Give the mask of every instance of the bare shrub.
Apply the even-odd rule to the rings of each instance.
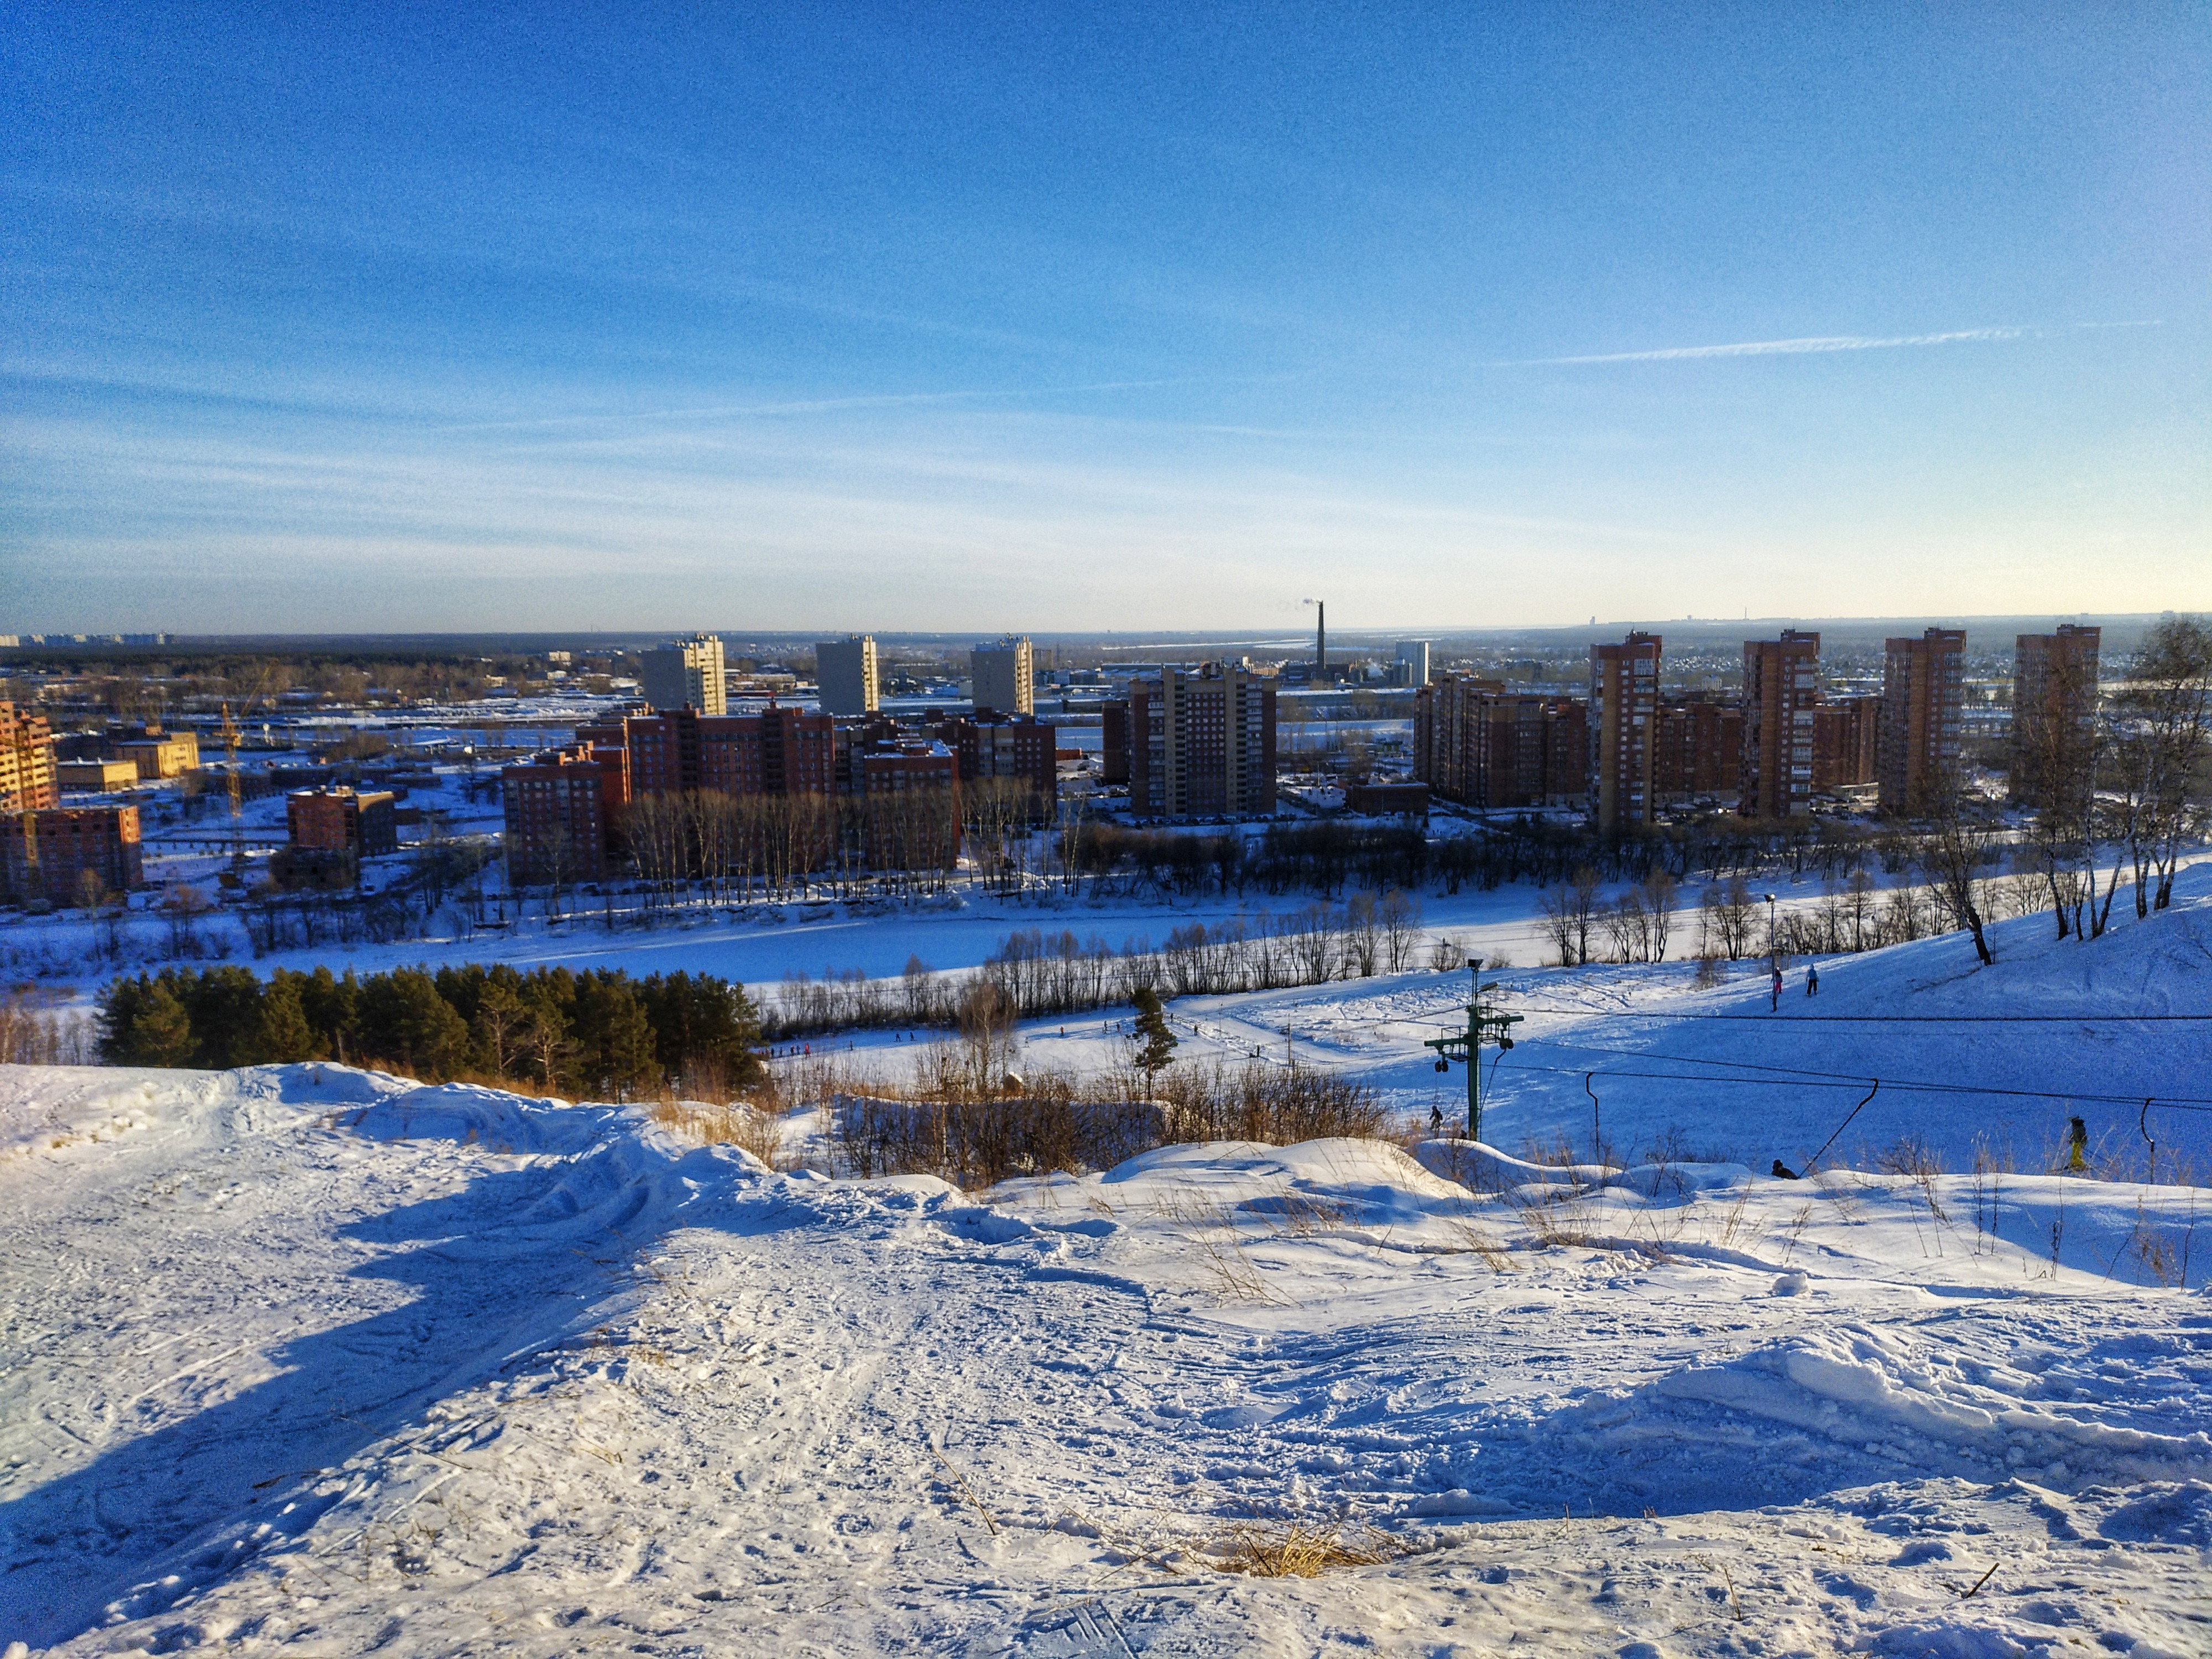
[[[651,1120],[704,1145],[731,1144],[752,1155],[769,1169],[789,1168],[786,1121],[776,1114],[753,1107],[742,1101],[722,1103],[668,1100],[654,1105],[647,1113]]]
[[[94,1063],[94,1032],[88,1017],[81,1012],[51,1006],[35,992],[19,989],[0,1000],[0,1063],[27,1065],[80,1065]]]

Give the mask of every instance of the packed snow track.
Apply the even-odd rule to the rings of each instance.
[[[220,1073],[8,1068],[0,1088],[0,1650],[61,1653],[1280,1655],[2205,1654],[2212,1643],[2212,1322],[2196,1191],[2032,1176],[1834,1175],[1790,1183],[1722,1164],[1542,1169],[1462,1141],[1169,1147],[1101,1175],[1021,1180],[973,1199],[928,1177],[842,1182],[674,1139],[635,1114],[305,1065]],[[1255,1575],[1291,1543],[1335,1550],[1317,1577]]]

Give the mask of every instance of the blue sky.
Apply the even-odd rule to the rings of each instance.
[[[0,4],[0,629],[1126,628],[1299,625],[1298,599],[1322,593],[1339,627],[1473,627],[1630,617],[2116,611],[2212,606],[2212,10],[2193,6],[546,7]]]

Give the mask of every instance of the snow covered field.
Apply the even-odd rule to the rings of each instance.
[[[1759,980],[1697,988],[1686,966],[1507,971],[1503,1002],[1528,1014],[1510,1054],[1489,1054],[1487,1139],[1171,1146],[1100,1174],[1034,1178],[966,1195],[927,1176],[848,1182],[680,1139],[631,1109],[540,1102],[312,1065],[220,1073],[0,1069],[0,1650],[110,1652],[1252,1654],[2201,1654],[2212,1650],[2212,1202],[2176,1173],[2206,1168],[2212,1087],[2212,882],[2192,872],[2173,910],[2082,945],[2008,921],[1984,970],[1958,937],[1822,963],[1822,992],[1771,1012]],[[1462,1097],[1419,1045],[1455,1017],[1465,973],[1414,975],[1172,1005],[1188,1058],[1297,1055],[1365,1079],[1416,1121]],[[1119,1042],[1097,1019],[1027,1024],[1024,1064],[1096,1066]],[[2051,1174],[2066,1117],[2081,1114],[2103,1180]],[[1831,1136],[1881,1077],[1810,1180],[1770,1179]],[[1564,1139],[1572,1169],[1510,1155]],[[903,1065],[887,1036],[853,1057]],[[1255,1574],[1304,1558],[1316,1577]]]
[[[1452,1144],[1171,1147],[1101,1176],[1024,1181],[972,1199],[923,1176],[860,1183],[766,1172],[732,1148],[690,1146],[628,1114],[306,1066],[218,1074],[16,1069],[0,1076],[6,1366],[0,1384],[0,1638],[65,1652],[535,1653],[1822,1653],[2204,1652],[2212,1524],[2212,1305],[2144,1272],[2147,1238],[2189,1248],[2200,1194],[2061,1178],[1840,1175],[1793,1184],[1722,1166],[1649,1167],[1608,1186]],[[1307,1579],[1227,1570],[1328,1542],[1358,1559]]]

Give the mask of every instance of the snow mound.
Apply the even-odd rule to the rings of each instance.
[[[1515,1194],[1533,1188],[1548,1191],[1623,1188],[1648,1198],[1688,1197],[1698,1192],[1736,1186],[1750,1178],[1750,1170],[1734,1163],[1686,1163],[1644,1164],[1626,1168],[1601,1164],[1545,1164],[1514,1157],[1483,1142],[1447,1138],[1421,1141],[1411,1154],[1430,1173],[1475,1192]]]
[[[560,1101],[541,1101],[472,1085],[447,1084],[409,1089],[380,1097],[343,1121],[346,1127],[365,1138],[380,1140],[445,1139],[519,1153],[571,1155],[585,1151],[606,1137],[623,1109],[608,1106],[573,1106]]]
[[[1681,1370],[1657,1379],[1645,1389],[1647,1409],[1663,1414],[1674,1402],[1692,1402],[1786,1425],[1880,1455],[1963,1474],[2011,1472],[2063,1490],[2091,1483],[2212,1479],[2212,1436],[2160,1434],[2034,1408],[2026,1401],[2039,1379],[1997,1364],[1969,1364],[1903,1329],[1845,1325],[1807,1331],[1723,1364]]]

